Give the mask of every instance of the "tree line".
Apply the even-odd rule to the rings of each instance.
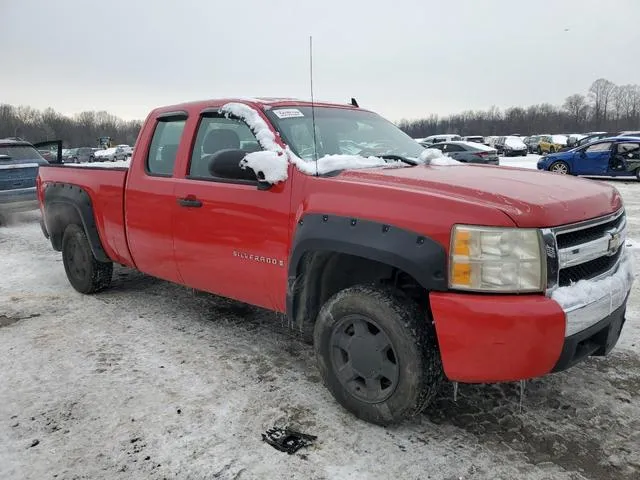
[[[419,138],[437,134],[450,133],[464,135],[508,135],[514,133],[525,135],[544,133],[577,133],[593,131],[605,131],[613,133],[624,130],[640,130],[640,84],[617,85],[607,79],[601,78],[594,81],[586,94],[574,94],[567,97],[561,107],[546,103],[524,107],[512,107],[502,111],[495,106],[483,111],[466,111],[461,113],[443,117],[433,114],[426,118],[415,120],[402,119],[399,123],[399,127],[412,137]]]
[[[73,147],[98,147],[98,137],[110,136],[113,144],[123,144],[134,145],[142,124],[140,120],[126,121],[104,111],[86,111],[70,117],[61,114],[50,108],[41,111],[27,106],[14,106],[6,104],[0,104],[0,138],[18,137],[33,143],[51,140],[62,140],[64,148]]]

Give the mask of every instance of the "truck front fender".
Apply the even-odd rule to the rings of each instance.
[[[397,269],[409,275],[426,291],[447,291],[447,256],[445,248],[438,242],[421,234],[388,224],[362,219],[323,214],[307,214],[300,221],[293,238],[288,270],[287,315],[307,339],[310,335],[309,324],[313,324],[319,306],[314,298],[319,293],[315,283],[321,273],[316,266],[306,265],[309,253],[330,254],[339,253],[368,260]]]

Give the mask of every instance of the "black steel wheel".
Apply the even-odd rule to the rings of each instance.
[[[319,369],[325,384],[340,404],[361,419],[381,425],[393,424],[415,415],[424,409],[435,396],[443,379],[442,365],[434,331],[428,315],[420,309],[416,303],[395,291],[362,285],[344,289],[329,299],[322,308],[317,318],[314,329],[314,346]]]
[[[83,228],[75,224],[67,225],[63,235],[62,250],[62,256],[66,274],[68,279],[71,284],[78,292],[87,294],[97,292],[109,286],[112,278],[113,264],[110,262],[100,262],[94,256]]]

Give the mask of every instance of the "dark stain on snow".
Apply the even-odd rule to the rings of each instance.
[[[0,328],[9,326],[22,320],[34,318],[41,316],[38,312],[34,314],[30,314],[22,316],[16,316],[0,315]]]

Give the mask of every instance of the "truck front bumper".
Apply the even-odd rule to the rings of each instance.
[[[430,293],[430,302],[445,374],[450,380],[471,383],[487,383],[528,379],[567,369],[589,356],[606,355],[617,343],[625,318],[626,304],[633,280],[633,273],[624,267],[619,269],[609,277],[605,278],[596,290],[600,293],[564,309],[554,299],[539,295],[490,295],[436,292]]]

